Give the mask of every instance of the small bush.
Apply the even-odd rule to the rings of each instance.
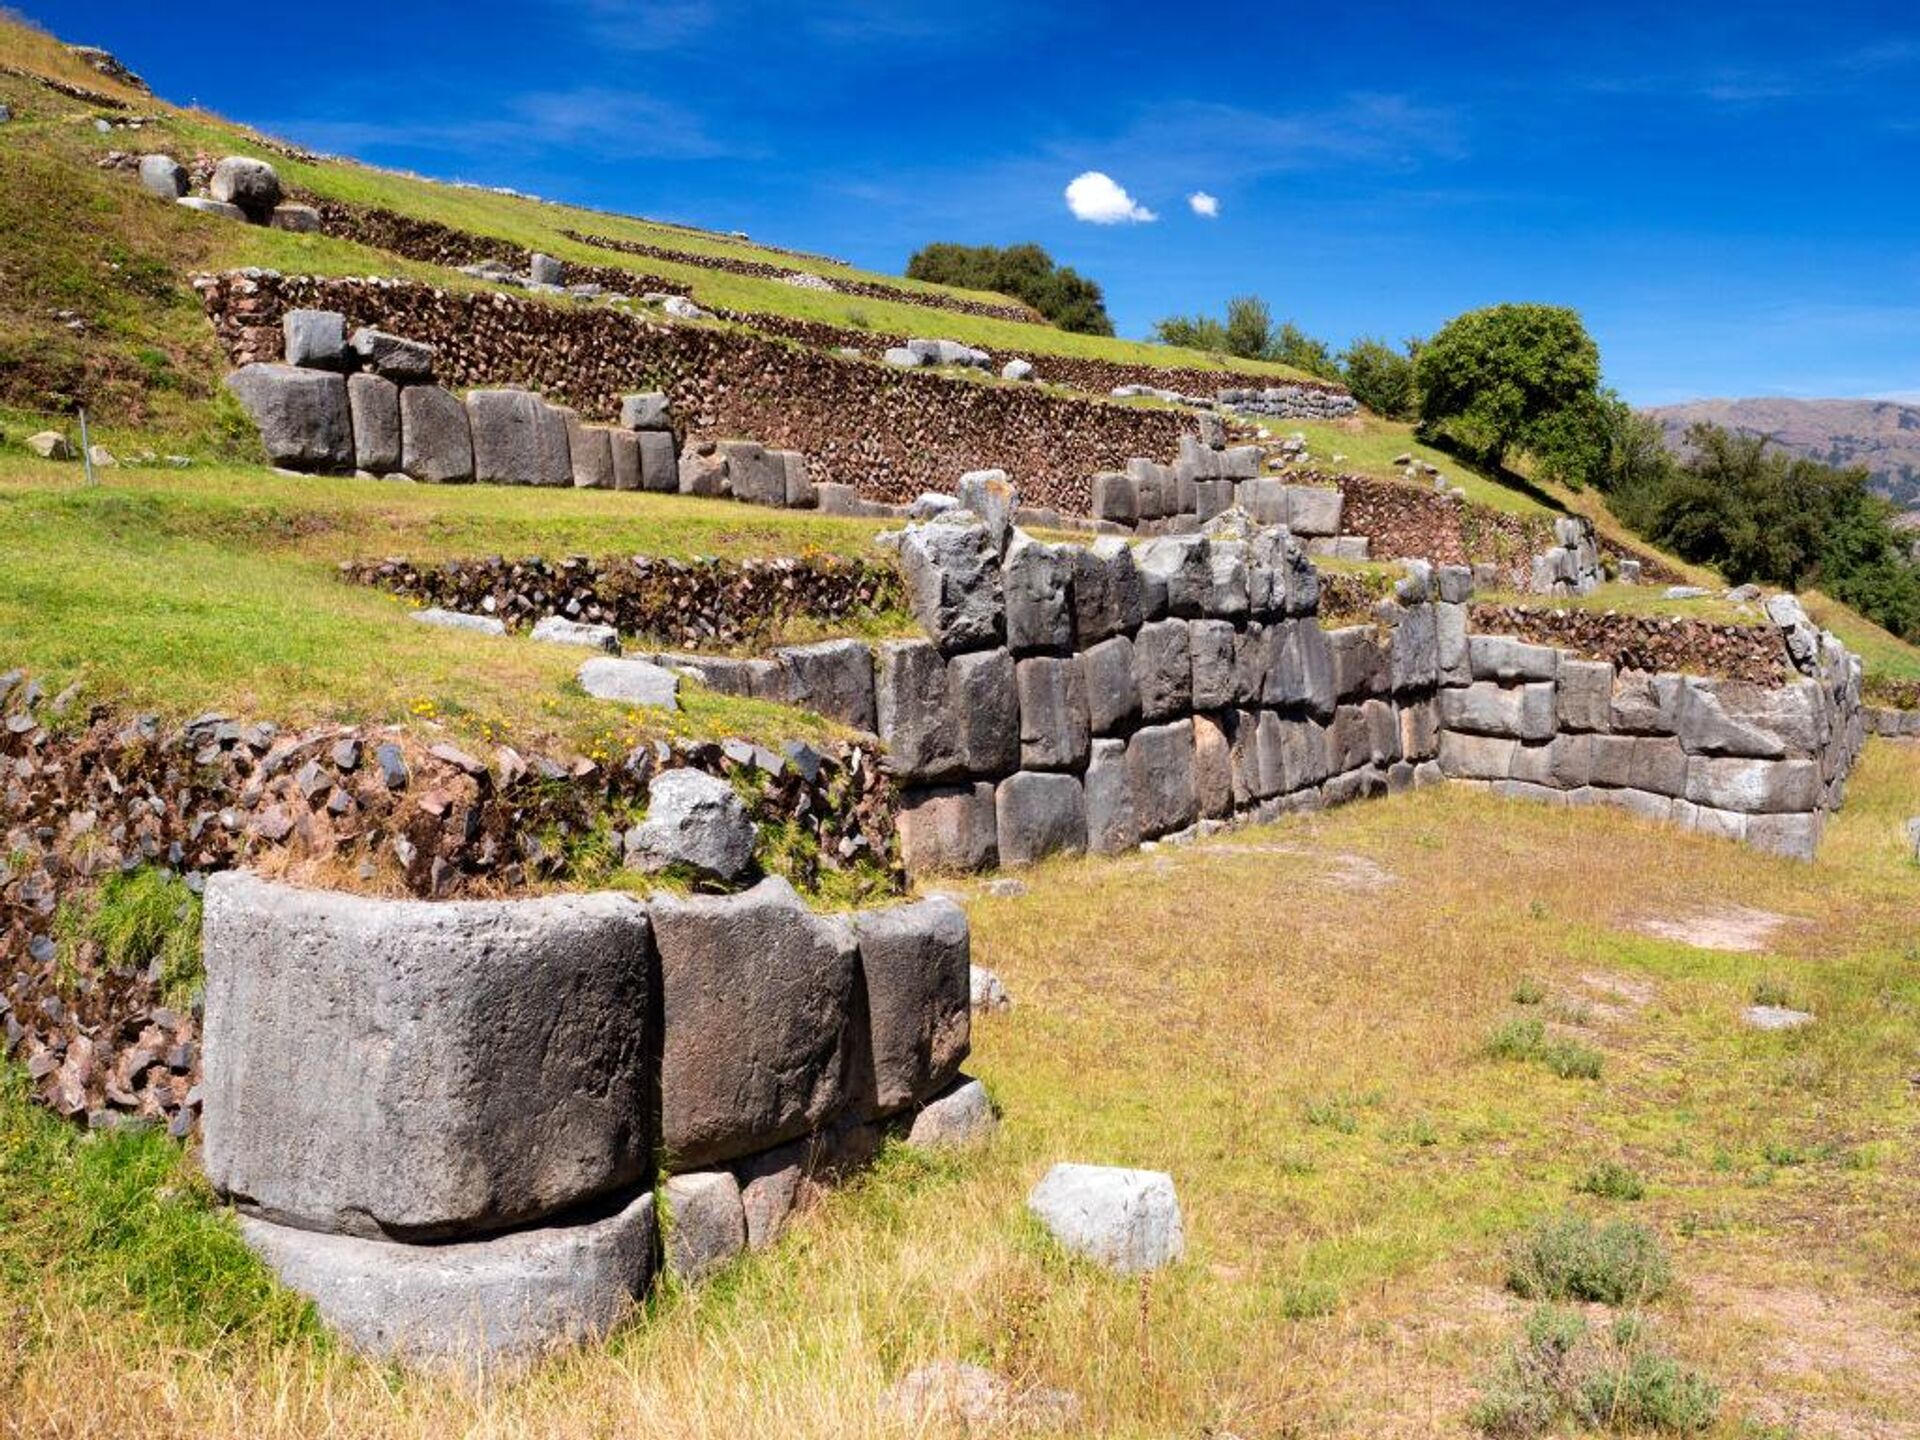
[[[1544,1002],[1546,995],[1545,988],[1539,981],[1529,977],[1521,980],[1517,983],[1511,997],[1514,1004],[1524,1006],[1535,1006]]]
[[[1543,1044],[1545,1034],[1544,1025],[1539,1020],[1514,1018],[1505,1021],[1495,1028],[1487,1043],[1487,1053],[1494,1058],[1521,1060],[1535,1058]]]
[[[1303,1281],[1288,1285],[1280,1292],[1279,1303],[1280,1314],[1286,1319],[1296,1321],[1323,1318],[1332,1314],[1338,1308],[1339,1294],[1337,1287],[1324,1281]]]
[[[1711,1427],[1721,1404],[1718,1387],[1700,1373],[1682,1366],[1653,1343],[1647,1323],[1637,1314],[1620,1315],[1605,1331],[1595,1332],[1579,1312],[1544,1304],[1534,1310],[1467,1415],[1470,1424],[1496,1440],[1527,1440],[1572,1422],[1582,1428],[1634,1432],[1694,1433]]]
[[[1656,1431],[1690,1434],[1710,1428],[1717,1416],[1721,1399],[1718,1387],[1700,1373],[1683,1366],[1669,1356],[1648,1350],[1637,1350],[1618,1368],[1610,1367],[1585,1378],[1574,1407],[1581,1422],[1590,1426],[1621,1431]]]
[[[1598,1051],[1589,1046],[1569,1040],[1555,1040],[1540,1048],[1538,1057],[1549,1070],[1561,1079],[1598,1079],[1602,1071],[1603,1058]]]
[[[1307,1123],[1312,1126],[1331,1129],[1343,1134],[1351,1135],[1359,1130],[1359,1118],[1353,1107],[1341,1098],[1328,1098],[1310,1102],[1305,1106],[1303,1114]]]
[[[1508,1288],[1528,1299],[1595,1302],[1613,1305],[1650,1300],[1665,1291],[1671,1280],[1671,1268],[1659,1238],[1648,1227],[1628,1222],[1614,1222],[1597,1227],[1585,1217],[1570,1213],[1540,1222],[1517,1241],[1510,1254]]]
[[[1785,981],[1769,977],[1756,983],[1752,993],[1752,1003],[1758,1006],[1789,1008],[1792,1002],[1792,993]]]
[[[1579,1192],[1606,1199],[1629,1201],[1638,1201],[1644,1198],[1646,1191],[1644,1182],[1639,1175],[1626,1166],[1614,1161],[1601,1161],[1586,1172],[1575,1187]]]

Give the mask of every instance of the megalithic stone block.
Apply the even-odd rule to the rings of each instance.
[[[474,479],[475,465],[467,408],[456,395],[435,385],[407,386],[399,395],[401,431],[401,469],[412,478],[429,483],[464,483]]]
[[[391,381],[373,374],[354,374],[347,379],[356,468],[377,475],[391,474],[402,469],[402,433],[401,390]]]
[[[966,914],[951,898],[933,897],[915,903],[857,912],[852,920],[866,992],[867,1031],[856,1072],[855,1105],[862,1115],[889,1115],[936,1096],[957,1074],[970,1049],[970,936]]]
[[[652,954],[647,908],[632,897],[610,894],[431,904],[299,889],[236,871],[209,878],[205,906],[204,1161],[215,1190],[271,1221],[342,1233],[421,1240],[479,1233],[537,1221],[648,1178],[653,1158],[645,1101],[651,1078],[644,1032]]]
[[[346,378],[340,374],[285,365],[253,364],[228,375],[226,382],[257,427],[271,463],[293,469],[323,472],[345,472],[354,469],[354,447]]]

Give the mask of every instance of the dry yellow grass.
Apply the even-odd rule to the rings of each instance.
[[[1520,1310],[1501,1290],[1503,1243],[1533,1217],[1569,1206],[1651,1223],[1671,1247],[1679,1285],[1652,1313],[1669,1346],[1726,1387],[1720,1435],[1798,1419],[1807,1434],[1910,1436],[1920,1413],[1913,1312],[1920,1285],[1920,1170],[1913,1074],[1920,1069],[1920,870],[1903,857],[1902,820],[1920,810],[1920,748],[1874,741],[1818,864],[1799,865],[1604,812],[1556,812],[1453,791],[1426,792],[1118,861],[1048,864],[1018,899],[970,893],[978,959],[1006,977],[1017,1008],[977,1024],[974,1065],[1007,1113],[995,1146],[959,1163],[898,1156],[809,1215],[787,1241],[694,1296],[666,1296],[608,1343],[484,1389],[388,1374],[314,1341],[251,1338],[185,1350],[136,1303],[84,1307],[56,1277],[0,1296],[0,1432],[22,1435],[196,1435],[246,1437],[849,1436],[922,1434],[886,1412],[885,1388],[913,1364],[952,1356],[1080,1394],[1078,1433],[1126,1436],[1463,1435],[1466,1408]],[[1057,1158],[1167,1168],[1177,1179],[1189,1228],[1188,1262],[1148,1281],[1123,1282],[1058,1256],[1023,1216],[1025,1190]],[[1523,979],[1542,993],[1533,1014],[1604,1055],[1598,1081],[1570,1080],[1483,1053]],[[1646,935],[1642,926],[1728,905],[1785,916],[1766,953],[1720,953]],[[1763,1036],[1737,1018],[1763,979],[1821,1017],[1810,1031]],[[1649,1184],[1639,1204],[1576,1196],[1577,1178],[1601,1159],[1625,1162]]]

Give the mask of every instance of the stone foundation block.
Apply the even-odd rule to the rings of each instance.
[[[1083,650],[1111,636],[1132,633],[1143,620],[1141,586],[1131,547],[1119,537],[1102,537],[1085,547],[1063,547],[1072,569],[1071,592],[1075,647]]]
[[[1519,740],[1449,730],[1441,731],[1438,758],[1442,771],[1450,779],[1489,781],[1505,780],[1510,777],[1519,745]]]
[[[1504,685],[1550,681],[1557,676],[1559,653],[1554,647],[1528,643],[1508,636],[1475,634],[1469,637],[1469,659],[1472,678],[1476,681],[1494,681]]]
[[[254,422],[271,463],[298,470],[345,473],[356,467],[346,378],[340,374],[285,365],[254,364],[230,374],[225,382]]]
[[[401,445],[400,468],[413,478],[428,483],[467,483],[475,478],[475,462],[467,406],[453,393],[435,385],[408,386],[399,393]]]
[[[1818,763],[1811,760],[1774,760],[1696,756],[1687,762],[1684,797],[1698,805],[1750,814],[1773,814],[1812,811],[1821,803],[1821,783]]]
[[[1136,731],[1128,743],[1127,766],[1135,813],[1142,838],[1152,838],[1188,828],[1198,819],[1198,803],[1194,780],[1194,740],[1192,720],[1188,719],[1168,724],[1148,726]]]
[[[1071,562],[1050,547],[1017,530],[1010,540],[1002,567],[1008,647],[1017,654],[1070,651],[1073,643],[1073,620],[1069,591],[1072,575]]]
[[[1078,770],[1085,765],[1090,735],[1089,709],[1083,670],[1076,659],[1038,656],[1017,661],[1016,674],[1021,730],[1020,764],[1025,770]]]
[[[1084,779],[1084,801],[1087,818],[1087,848],[1097,854],[1110,855],[1125,854],[1136,848],[1140,839],[1140,829],[1133,802],[1130,773],[1126,760],[1127,742],[1117,739],[1103,738],[1091,741],[1089,762]]]
[[[1132,641],[1123,636],[1114,636],[1084,650],[1075,658],[1082,672],[1092,734],[1099,735],[1110,734],[1129,725],[1139,716],[1141,707],[1140,691],[1134,675],[1134,653]]]
[[[476,479],[482,483],[533,484],[541,466],[542,401],[527,390],[511,389],[473,390],[466,399]]]
[[[1142,717],[1149,722],[1189,712],[1192,704],[1192,667],[1188,623],[1172,618],[1142,625],[1134,637],[1132,653],[1135,685],[1139,693]]]
[[[903,862],[910,874],[971,873],[998,866],[997,818],[992,783],[981,783],[904,790],[897,823]]]
[[[741,1191],[737,1179],[726,1170],[679,1174],[666,1179],[664,1189],[670,1221],[664,1255],[667,1271],[684,1284],[695,1284],[737,1257],[746,1247],[746,1222]]]
[[[1614,676],[1613,666],[1605,662],[1586,661],[1562,656],[1557,669],[1556,718],[1559,729],[1572,731],[1605,732],[1610,726]]]
[[[889,1115],[935,1096],[953,1080],[968,1053],[970,1032],[970,936],[966,914],[951,898],[933,897],[914,903],[855,913],[852,920],[867,997],[867,1042],[856,1071],[855,1110],[863,1116]]]
[[[401,389],[390,380],[370,374],[354,374],[346,380],[352,427],[355,466],[360,470],[383,476],[402,470],[402,436]]]
[[[1545,682],[1506,687],[1489,680],[1441,692],[1438,697],[1442,727],[1482,735],[1530,741],[1545,741],[1554,733],[1554,686]]]
[[[1231,816],[1234,810],[1234,793],[1230,742],[1224,729],[1214,719],[1198,714],[1192,719],[1194,751],[1194,783],[1199,814],[1204,818],[1223,819]]]
[[[774,658],[785,674],[784,693],[791,702],[862,731],[875,732],[877,724],[874,657],[868,646],[858,640],[844,639],[783,648],[774,652]]]
[[[1030,864],[1057,853],[1083,854],[1087,843],[1087,818],[1081,781],[1077,776],[1022,771],[1001,782],[995,796],[1001,865],[1015,867]]]

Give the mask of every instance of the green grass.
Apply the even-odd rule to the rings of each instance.
[[[874,525],[671,497],[492,487],[435,487],[282,476],[245,467],[106,471],[99,486],[84,487],[78,466],[34,461],[0,454],[0,624],[8,664],[34,670],[52,692],[80,680],[87,696],[180,717],[212,708],[299,724],[325,720],[444,725],[478,738],[555,736],[582,747],[610,748],[629,732],[819,737],[831,727],[787,708],[685,688],[683,715],[629,714],[588,698],[571,682],[582,656],[565,648],[436,630],[410,621],[406,604],[373,589],[342,583],[337,562],[399,554],[422,560],[466,555],[627,554],[753,556],[818,550],[854,554],[869,546]]]
[[[1608,581],[1585,596],[1551,596],[1508,590],[1477,591],[1475,599],[1481,603],[1523,605],[1530,608],[1677,619],[1692,619],[1706,623],[1757,628],[1768,624],[1762,605],[1733,602],[1716,595],[1689,600],[1665,599],[1663,585],[1628,585]]]
[[[113,970],[154,971],[165,1003],[185,1009],[203,979],[200,950],[201,900],[180,877],[156,869],[109,874],[94,891],[68,899],[57,923],[66,968],[78,969],[80,946],[98,947],[98,959],[87,967],[90,974]]]
[[[1672,1283],[1671,1263],[1657,1235],[1644,1226],[1630,1222],[1612,1222],[1597,1226],[1583,1215],[1568,1214],[1540,1221],[1516,1241],[1510,1254],[1507,1286],[1525,1299],[1641,1305],[1658,1298]]]

